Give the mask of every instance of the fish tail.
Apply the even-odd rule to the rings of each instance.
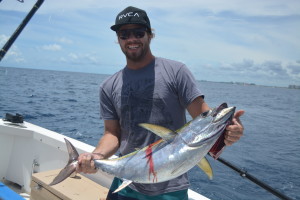
[[[63,181],[68,177],[73,174],[76,170],[77,162],[77,158],[78,160],[79,155],[75,147],[65,138],[64,137],[66,144],[69,156],[69,160],[67,164],[59,173],[53,180],[49,185],[51,185],[49,186],[55,185]]]

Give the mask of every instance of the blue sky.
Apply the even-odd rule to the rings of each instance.
[[[125,58],[120,49],[114,32],[109,29],[114,23],[116,15],[127,6],[136,6],[147,11],[156,35],[151,44],[152,51],[155,56],[168,58],[185,63],[198,80],[254,83],[260,85],[277,86],[300,85],[300,1],[296,0],[197,0],[178,1],[174,0],[153,0],[149,1],[133,0],[129,1],[123,0],[75,0],[71,1],[51,0],[46,0],[29,23],[1,62],[0,66],[9,67],[18,67],[111,74],[123,68],[125,64]],[[1,47],[15,30],[36,1],[32,0],[24,0],[24,3],[20,3],[16,0],[2,0],[0,4],[0,43]]]

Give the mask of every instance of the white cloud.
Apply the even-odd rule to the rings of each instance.
[[[0,37],[0,45],[3,46],[9,38],[9,37],[3,34],[1,34]]]
[[[157,0],[147,1],[131,0],[130,4],[147,10],[156,9],[173,11],[171,10],[177,10],[179,14],[190,12],[201,9],[216,13],[226,11],[231,11],[247,15],[276,15],[281,16],[289,14],[298,14],[300,9],[300,5],[298,0],[271,0],[267,1],[229,0],[212,0],[207,1],[191,0],[163,0],[165,1]],[[108,1],[90,0],[73,0],[71,4],[64,1],[58,0],[52,0],[50,1],[45,1],[38,12],[43,13],[61,12],[62,13],[77,10],[104,9],[113,9],[119,11],[129,5],[127,1],[113,0]],[[16,1],[11,1],[7,0],[2,2],[2,9],[9,10],[27,11],[32,8],[34,3],[31,1],[24,1],[24,3],[19,3]]]
[[[22,53],[16,45],[12,45],[5,55],[6,56],[2,59],[4,60],[8,60],[18,63],[24,63],[25,61],[25,60]],[[3,34],[1,34],[0,37],[0,45],[1,47],[8,41],[9,37]]]
[[[244,77],[251,77],[253,82],[285,74],[285,81],[294,80],[299,76],[298,70],[299,66],[294,60],[299,60],[300,42],[299,32],[300,28],[300,0],[276,0],[266,1],[256,0],[252,1],[244,0],[226,0],[225,4],[223,0],[200,1],[196,0],[177,1],[172,0],[158,1],[159,0],[148,1],[132,0],[131,5],[147,10],[152,25],[156,32],[156,37],[151,45],[154,55],[185,62],[190,69],[194,72],[197,79],[207,78],[207,80],[215,79],[216,73],[222,73],[226,70]],[[81,65],[85,64],[86,68],[105,63],[113,65],[123,66],[126,61],[121,51],[114,45],[115,35],[109,30],[109,26],[113,23],[116,15],[129,4],[125,1],[113,0],[108,3],[103,1],[93,0],[75,0],[68,4],[59,0],[44,1],[44,3],[35,16],[38,20],[31,22],[31,26],[38,26],[38,28],[31,29],[26,42],[27,47],[35,43],[29,43],[33,37],[40,47],[44,44],[43,49],[50,51],[58,51],[50,57],[57,60],[58,65]],[[23,4],[13,1],[6,1],[1,3],[5,10],[16,10],[29,11],[34,2],[27,1]],[[236,77],[223,76],[233,82]],[[5,26],[0,24],[0,29],[6,30]],[[207,72],[208,76],[202,74],[203,70]],[[255,73],[260,74],[259,78],[255,77]],[[112,59],[112,54],[119,59]],[[2,15],[10,15],[8,11]],[[25,47],[25,43],[19,47]],[[114,68],[110,68],[112,74]]]
[[[99,58],[96,57],[98,56],[93,53],[89,53],[81,54],[70,52],[67,56],[61,57],[60,56],[60,61],[68,63],[69,62],[73,64],[84,65],[90,64],[95,65],[100,65],[101,63]]]
[[[62,38],[57,39],[57,41],[63,44],[73,44],[73,41],[72,40],[65,37],[60,37]]]
[[[74,53],[70,53],[69,52],[68,57],[72,59],[70,60],[76,60],[80,57],[76,54]]]
[[[63,48],[59,45],[57,44],[50,44],[48,45],[43,45],[42,48],[43,50],[54,51],[59,51]]]
[[[253,60],[249,59],[245,59],[241,62],[235,63],[223,63],[221,67],[220,68],[223,72],[221,73],[234,73],[238,75],[245,76],[245,75],[254,76],[261,76],[267,78],[275,79],[280,78],[281,80],[286,79],[288,79],[296,81],[300,80],[300,64],[296,62],[291,62],[285,63],[280,61],[272,60],[267,60],[263,62],[256,62]]]
[[[295,80],[300,80],[300,64],[297,60],[296,62],[291,62],[286,64],[285,67],[287,71],[287,72],[289,75],[290,76]]]

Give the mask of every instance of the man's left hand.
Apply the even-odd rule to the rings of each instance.
[[[234,143],[238,141],[243,135],[244,128],[242,124],[242,123],[239,118],[246,112],[244,110],[240,110],[235,113],[233,118],[232,120],[232,124],[226,127],[225,138],[224,143],[225,141],[226,146],[230,146]]]

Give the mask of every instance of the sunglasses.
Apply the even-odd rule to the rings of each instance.
[[[130,37],[131,33],[135,36],[134,37],[139,39],[144,37],[147,30],[147,28],[138,28],[136,29],[129,29],[119,30],[117,33],[118,37],[123,40],[127,40]]]

